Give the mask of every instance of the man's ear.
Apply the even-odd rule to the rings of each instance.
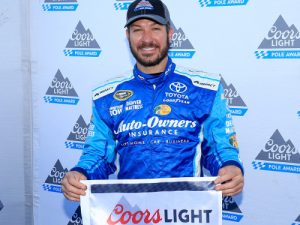
[[[168,35],[169,40],[170,44],[172,41],[172,37],[174,33],[174,29],[171,27],[170,27]]]
[[[127,27],[126,32],[126,36],[129,41],[129,29]]]

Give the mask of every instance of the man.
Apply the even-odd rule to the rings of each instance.
[[[171,21],[168,9],[160,0],[135,0],[130,6],[127,13],[126,33],[131,51],[137,62],[133,70],[125,76],[108,82],[94,90],[93,97],[93,113],[83,153],[77,165],[67,173],[62,182],[62,189],[66,198],[70,200],[78,201],[81,195],[85,194],[86,187],[79,181],[87,179],[105,179],[117,170],[115,164],[117,154],[118,156],[119,166],[117,174],[119,179],[128,179],[199,176],[203,174],[203,167],[209,170],[212,175],[219,177],[215,180],[216,190],[222,191],[223,195],[234,195],[242,191],[244,182],[242,164],[239,159],[235,133],[231,124],[231,117],[224,98],[219,76],[214,76],[198,71],[177,67],[168,56],[168,52],[173,32],[170,26]]]

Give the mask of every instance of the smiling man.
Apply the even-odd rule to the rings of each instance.
[[[235,195],[242,191],[244,184],[243,167],[239,157],[239,152],[230,114],[220,81],[220,77],[207,74],[199,70],[189,69],[177,66],[168,56],[168,52],[173,32],[169,12],[165,4],[159,0],[135,0],[130,6],[127,12],[126,33],[131,51],[137,62],[132,72],[103,84],[96,89],[93,94],[93,113],[84,149],[78,164],[67,173],[62,182],[62,189],[66,198],[71,200],[78,201],[80,196],[85,194],[86,186],[78,181],[85,179],[108,179],[109,175],[117,172],[118,179],[132,179],[203,176],[203,168],[208,169],[213,176],[219,176],[215,181],[216,189],[222,191],[223,195]],[[118,171],[116,166],[118,162]]]

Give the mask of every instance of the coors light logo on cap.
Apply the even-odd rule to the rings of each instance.
[[[132,2],[129,7],[127,13],[127,21],[125,27],[129,26],[130,24],[139,19],[143,18],[147,18],[155,21],[158,23],[165,25],[171,22],[169,12],[166,6],[162,1],[158,0],[137,0],[133,2]]]

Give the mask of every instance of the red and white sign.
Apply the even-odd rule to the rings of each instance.
[[[88,187],[86,196],[82,196],[80,201],[83,225],[162,225],[189,224],[222,225],[222,193],[214,190],[214,177],[194,178],[174,178],[134,180],[99,180],[83,181]]]

